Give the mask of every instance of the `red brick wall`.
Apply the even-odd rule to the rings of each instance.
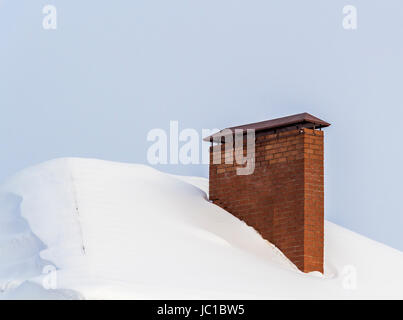
[[[213,153],[210,147],[210,200],[253,227],[267,240],[275,245],[303,272],[318,271],[323,272],[324,201],[323,158],[323,131],[309,129],[282,132],[277,134],[269,134],[256,136],[255,163],[254,173],[250,175],[237,175],[235,169],[239,166],[235,163],[225,164],[225,150],[223,144],[221,150],[222,164],[213,164]],[[246,155],[246,145],[243,153]]]

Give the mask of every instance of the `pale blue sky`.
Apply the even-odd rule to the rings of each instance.
[[[116,1],[85,0],[0,0],[0,142],[1,154],[0,181],[24,167],[53,158],[69,156],[91,157],[120,161],[146,163],[146,150],[150,144],[145,137],[151,128],[169,129],[169,120],[178,120],[181,128],[222,128],[306,111],[333,124],[326,131],[326,218],[403,251],[402,173],[403,153],[401,149],[403,133],[401,128],[403,93],[403,2],[399,0],[326,1],[320,0],[168,0]],[[42,27],[42,7],[47,4],[55,5],[58,10],[58,30],[45,32]],[[342,7],[349,3],[358,8],[358,31],[347,31],[342,28]],[[158,166],[162,170],[180,174],[207,175],[207,166]]]

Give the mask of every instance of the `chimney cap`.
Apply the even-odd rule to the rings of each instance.
[[[243,125],[228,128],[223,130],[230,130],[233,132],[237,129],[241,129],[245,130],[250,129],[254,129],[257,134],[257,132],[272,131],[279,129],[284,129],[288,127],[293,127],[298,126],[312,128],[321,128],[330,126],[330,124],[306,112],[302,113],[284,117]],[[205,141],[210,141],[219,142],[223,139],[222,131],[222,130],[203,139]]]

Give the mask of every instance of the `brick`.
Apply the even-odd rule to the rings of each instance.
[[[251,175],[237,177],[236,168],[241,167],[234,162],[230,164],[212,164],[213,152],[210,148],[210,198],[213,202],[231,213],[253,227],[267,240],[275,245],[303,272],[318,271],[323,272],[323,224],[324,220],[323,153],[323,131],[314,130],[305,128],[302,133],[296,130],[258,136],[255,152],[255,172]],[[246,155],[246,145],[243,150],[237,150],[234,154]],[[224,147],[222,147],[222,159],[225,157]]]

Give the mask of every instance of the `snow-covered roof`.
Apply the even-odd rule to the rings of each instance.
[[[266,241],[253,229],[227,212],[207,200],[208,179],[172,176],[144,166],[85,159],[57,159],[22,171],[1,187],[3,195],[0,199],[0,298],[61,298],[184,299],[207,298],[235,299],[252,298],[261,299],[302,298],[306,299],[347,298],[403,298],[403,253],[359,235],[330,222],[325,222],[325,275],[302,273],[271,244]],[[56,286],[46,290],[46,284],[53,283],[48,273],[55,266]]]

